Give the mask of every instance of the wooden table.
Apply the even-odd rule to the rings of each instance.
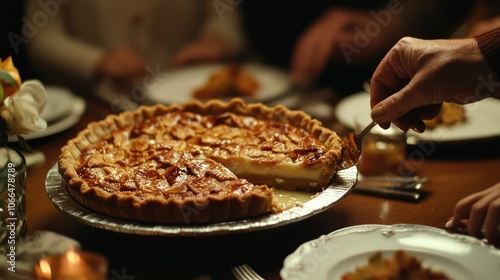
[[[87,98],[87,109],[80,122],[68,130],[46,138],[31,142],[33,148],[43,151],[47,161],[41,166],[28,171],[26,204],[28,220],[28,234],[38,230],[47,230],[56,232],[75,239],[81,243],[83,249],[104,254],[110,261],[110,279],[132,279],[123,276],[137,276],[133,279],[191,279],[202,272],[209,272],[214,279],[230,279],[229,267],[246,262],[266,279],[281,279],[279,273],[285,257],[291,253],[302,243],[344,227],[366,224],[389,224],[405,223],[425,225],[442,228],[451,215],[455,203],[464,196],[486,188],[500,181],[500,155],[490,152],[487,148],[499,143],[499,139],[490,139],[477,147],[469,145],[461,145],[439,148],[431,154],[410,163],[415,169],[417,175],[429,177],[429,182],[422,187],[429,193],[429,197],[418,203],[404,202],[352,193],[328,210],[301,222],[288,226],[265,231],[234,235],[190,238],[182,237],[174,238],[137,236],[117,233],[85,226],[56,209],[45,193],[45,180],[48,170],[56,163],[62,146],[79,131],[85,128],[88,122],[102,119],[111,112],[111,106],[92,98]],[[415,147],[416,152],[422,147]]]

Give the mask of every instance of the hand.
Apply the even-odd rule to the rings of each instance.
[[[456,205],[454,211],[454,215],[446,225],[447,228],[460,228],[464,226],[464,221],[466,221],[465,225],[469,234],[476,237],[481,238],[483,235],[489,243],[500,247],[500,183],[497,184],[483,191],[471,195],[459,201]]]
[[[146,75],[147,73],[147,65],[146,63],[139,54],[129,47],[120,47],[110,52],[101,59],[97,64],[94,69],[95,76],[99,78],[109,78],[116,82],[125,83],[133,81]]]
[[[292,78],[297,82],[314,79],[323,71],[329,60],[359,64],[380,58],[403,34],[402,24],[397,16],[385,10],[368,12],[341,8],[332,8],[308,28],[297,41],[291,62]],[[370,27],[376,27],[375,32],[365,30]],[[383,12],[384,16],[380,16]]]
[[[378,66],[371,80],[370,94],[371,92],[372,119],[384,128],[388,128],[390,122],[394,122],[398,127],[405,131],[411,128],[422,133],[426,129],[422,119],[431,119],[437,115],[443,102],[454,102],[460,104],[472,103],[493,95],[498,94],[500,83],[494,81],[493,71],[485,60],[478,47],[475,39],[441,40],[423,40],[406,37],[398,42],[388,53]]]
[[[189,44],[179,51],[179,53],[174,57],[173,62],[173,66],[177,67],[195,63],[219,61],[229,56],[229,52],[228,48],[225,43],[221,38],[214,36],[207,36]]]

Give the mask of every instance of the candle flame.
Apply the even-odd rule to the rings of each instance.
[[[38,264],[39,269],[42,275],[47,278],[49,279],[53,276],[52,275],[51,267],[48,261],[44,259],[41,259]]]
[[[66,252],[66,257],[68,261],[72,264],[79,264],[81,262],[81,258],[79,254],[72,248]]]

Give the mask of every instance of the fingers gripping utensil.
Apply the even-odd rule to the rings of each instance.
[[[342,138],[341,142],[342,148],[341,158],[339,163],[337,166],[337,170],[341,170],[349,168],[357,164],[362,150],[362,142],[367,133],[377,124],[372,121],[362,132],[358,134],[351,131],[349,134]]]

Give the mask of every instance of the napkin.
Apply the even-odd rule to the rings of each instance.
[[[33,278],[33,268],[40,258],[50,255],[55,255],[62,254],[72,248],[76,249],[80,249],[81,246],[79,242],[65,236],[49,231],[37,231],[30,235],[29,235],[15,244],[15,251],[10,251],[10,245],[0,248],[0,279],[24,280]]]

